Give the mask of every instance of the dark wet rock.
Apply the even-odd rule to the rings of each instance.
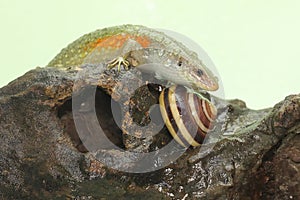
[[[143,161],[143,157],[123,154],[121,150],[129,150],[133,152],[150,152],[163,147],[172,139],[166,128],[156,129],[161,126],[160,121],[152,123],[151,115],[157,115],[156,105],[160,86],[158,82],[145,77],[137,70],[123,71],[119,74],[112,70],[101,73],[91,66],[89,75],[78,81],[77,72],[47,68],[38,68],[27,73],[0,90],[0,173],[0,199],[147,199],[299,199],[300,155],[300,95],[291,95],[271,108],[260,110],[249,110],[245,103],[239,100],[227,101],[211,97],[218,110],[218,116],[215,127],[207,143],[199,147],[187,149],[180,158],[160,170],[144,173],[129,173],[116,170],[117,166],[125,165],[129,168],[136,168],[134,160]],[[112,143],[106,143],[103,135],[99,135],[90,130],[100,124],[105,135]],[[78,118],[82,122],[80,126],[85,135],[80,135],[75,123]],[[133,128],[137,126],[150,125],[143,133]],[[124,113],[124,119],[112,116],[117,113]],[[94,108],[96,113],[96,121],[92,120]],[[106,166],[103,162],[113,165],[114,169]],[[149,159],[143,162],[151,166]],[[158,134],[151,134],[155,130],[159,130]],[[103,161],[97,158],[101,153]],[[118,160],[111,160],[114,155]],[[128,99],[128,93],[132,95]],[[80,111],[74,113],[74,109]],[[80,101],[75,101],[79,97]]]

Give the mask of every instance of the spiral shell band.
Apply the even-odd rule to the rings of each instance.
[[[169,131],[175,140],[181,145],[185,147],[186,145],[182,142],[183,138],[183,137],[181,134],[177,135],[178,129],[178,128],[174,120],[170,120],[169,116],[171,116],[171,114],[170,107],[166,107],[167,104],[165,104],[165,99],[168,99],[167,93],[166,92],[165,94],[163,89],[162,93],[159,98],[160,104],[160,108],[163,119]]]
[[[216,114],[216,110],[212,104],[206,100],[197,95],[192,93],[188,93],[185,87],[181,86],[174,86],[163,90],[161,94],[159,99],[161,107],[161,113],[166,125],[166,126],[173,137],[179,144],[185,147],[192,146],[198,146],[203,142],[207,132],[208,132],[211,124],[215,118]]]

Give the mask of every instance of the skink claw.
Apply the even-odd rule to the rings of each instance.
[[[107,63],[107,68],[110,69],[114,68],[116,65],[117,67],[118,72],[120,72],[121,68],[121,65],[123,65],[125,70],[128,70],[129,64],[129,60],[128,62],[125,58],[121,57],[118,57],[112,60]]]

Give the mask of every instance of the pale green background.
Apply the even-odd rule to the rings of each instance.
[[[5,1],[1,0],[0,5],[0,20],[1,24],[0,41],[1,65],[0,86],[4,86],[9,82],[37,66],[44,66],[65,46],[82,35],[100,28],[127,23],[140,24],[156,28],[170,29],[181,33],[191,38],[202,46],[214,62],[222,77],[226,98],[239,98],[245,100],[250,107],[255,109],[273,106],[287,95],[300,92],[299,68],[300,64],[299,58],[300,38],[300,1],[294,0],[267,0],[263,1],[243,0],[203,1],[199,0],[189,1],[127,0],[88,1],[55,0],[47,1],[33,0],[21,1],[9,0]]]

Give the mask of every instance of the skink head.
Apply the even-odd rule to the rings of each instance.
[[[184,68],[186,69],[186,73],[187,78],[190,82],[190,84],[193,88],[203,90],[210,91],[214,91],[218,89],[219,87],[218,80],[216,76],[201,62],[200,61],[196,62],[191,62],[187,60],[181,58],[178,63],[178,65],[180,65]]]

